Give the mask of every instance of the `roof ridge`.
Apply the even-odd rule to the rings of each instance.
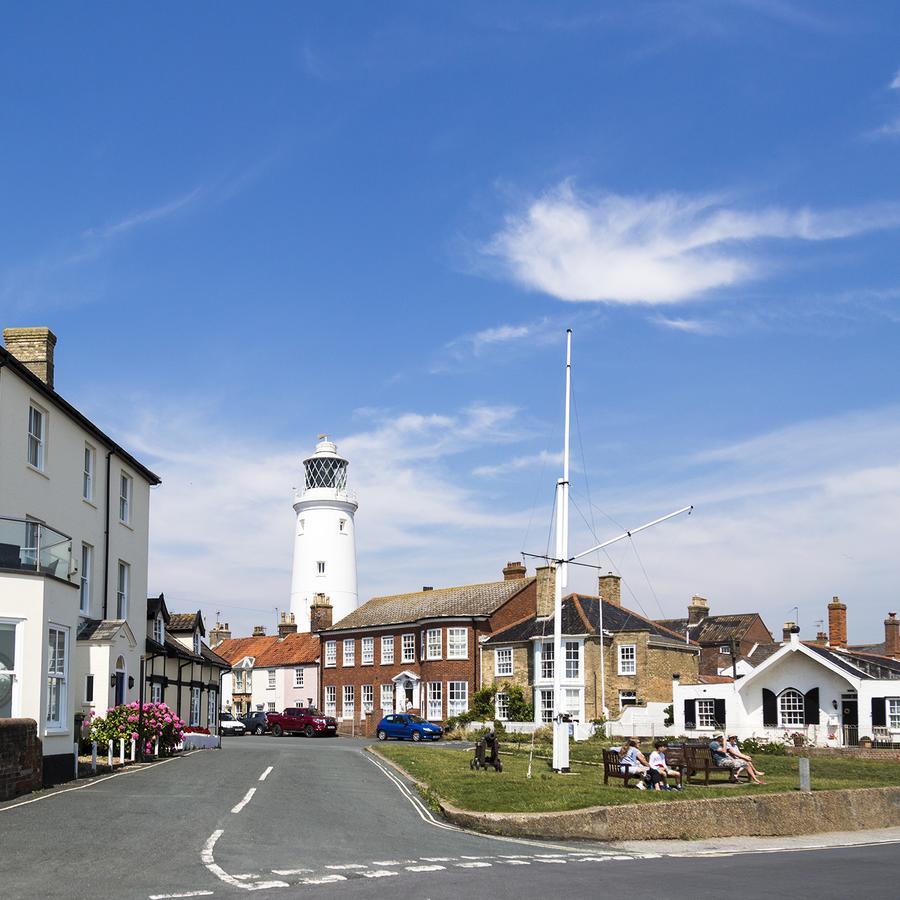
[[[517,583],[521,582],[520,587],[524,587],[529,581],[534,581],[536,576],[529,576],[523,579],[496,579],[491,581],[435,588],[431,588],[426,591],[411,591],[388,595],[379,595],[371,597],[368,602],[380,600],[389,600],[404,597],[409,597],[422,594],[436,594],[451,591],[455,591],[473,588],[485,587],[489,585],[500,585],[509,583],[513,581]]]
[[[684,640],[685,636],[674,631],[660,624],[656,621],[645,617],[631,609],[621,605],[617,606],[605,600],[598,596],[590,595],[576,595],[588,599],[595,600],[621,610],[623,610],[631,616],[644,622],[654,627],[664,630],[680,641]],[[697,642],[689,638],[687,643],[696,645]]]

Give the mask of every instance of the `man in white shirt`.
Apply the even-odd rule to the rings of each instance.
[[[667,747],[665,742],[659,741],[654,744],[655,750],[650,754],[649,761],[650,770],[659,773],[661,782],[668,788],[668,779],[670,776],[676,778],[676,784],[675,789],[682,790],[681,777],[681,773],[677,770],[671,769],[668,765],[665,754]],[[654,789],[660,789],[659,783],[654,783]]]

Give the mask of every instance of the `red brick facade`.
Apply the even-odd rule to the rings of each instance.
[[[408,710],[436,722],[444,722],[452,714],[467,710],[481,680],[480,641],[501,628],[535,614],[537,590],[534,580],[523,581],[523,588],[487,617],[459,616],[420,619],[405,624],[351,629],[334,629],[321,632],[321,702],[324,712],[343,718],[363,719],[366,688],[371,688],[372,711],[377,722],[382,713]],[[393,662],[383,662],[382,638],[393,638]],[[363,663],[364,639],[372,639],[372,663]],[[344,644],[353,640],[353,663],[344,666]],[[412,635],[413,654],[404,661],[404,635]],[[382,686],[391,686],[391,707],[382,704]],[[352,710],[344,708],[345,688],[352,688]],[[398,685],[393,679],[403,673],[413,676]],[[464,658],[454,658],[463,649],[464,634]],[[455,637],[451,648],[451,635]]]

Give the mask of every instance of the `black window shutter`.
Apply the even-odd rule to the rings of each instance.
[[[719,727],[724,727],[726,722],[726,703],[724,698],[714,700],[714,711],[716,726]]]
[[[696,727],[696,701],[692,699],[688,699],[684,701],[684,711],[685,727],[692,729]]]
[[[872,698],[872,724],[873,728],[878,727],[886,727],[886,698],[880,697]]]
[[[814,688],[804,694],[804,721],[806,725],[814,724],[818,725],[820,720],[819,699],[819,688]]]
[[[764,726],[777,726],[777,698],[773,691],[764,688],[762,691],[763,715],[763,720]]]

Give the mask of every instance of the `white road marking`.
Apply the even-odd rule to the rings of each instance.
[[[169,898],[181,898],[199,896],[205,896],[212,895],[214,891],[204,890],[196,890],[198,891],[193,891],[177,893],[171,893],[152,895],[149,896],[149,900],[169,900]]]
[[[613,860],[618,861],[622,861],[633,860],[635,857],[627,855],[617,855],[610,858]]]
[[[421,859],[426,862],[444,862],[453,861],[454,858],[448,857],[421,857]]]
[[[492,863],[480,861],[473,861],[469,862],[455,863],[456,867],[468,868],[472,868],[491,867]]]
[[[341,865],[326,865],[325,868],[331,870],[348,870],[363,869],[367,867],[362,864],[343,864]]]
[[[586,856],[575,859],[575,861],[580,862],[601,862],[610,860],[613,857],[606,857]]]
[[[501,859],[497,861],[499,864],[510,865],[530,865],[529,861],[521,859]]]
[[[394,876],[400,874],[394,871],[379,869],[375,870],[368,870],[361,873],[364,877],[371,878],[376,878]]]
[[[201,860],[206,868],[221,881],[244,890],[258,890],[279,887],[289,887],[288,883],[283,881],[265,881],[248,884],[230,875],[215,862],[213,851],[216,843],[223,833],[223,829],[219,829],[211,834],[207,840],[201,853]]]
[[[268,775],[270,774],[274,767],[270,766],[260,775],[258,780],[261,782],[265,781]]]
[[[372,861],[372,865],[382,867],[387,867],[404,865],[407,862],[411,862],[413,861],[393,860],[384,860],[380,861]]]
[[[541,863],[560,864],[564,864],[568,861],[566,859],[556,858],[536,857],[534,861]]]
[[[233,878],[234,877],[238,879],[245,880],[251,879],[259,877],[257,873],[245,873],[243,874],[234,874]]]
[[[420,865],[406,866],[405,869],[411,872],[433,872],[447,869],[442,865],[435,864],[431,865]]]
[[[287,876],[304,874],[308,874],[314,871],[314,870],[307,868],[296,868],[298,869],[293,869],[271,870],[274,875]]]
[[[534,854],[536,858],[560,858],[565,854],[557,853],[537,853],[539,854]]]
[[[484,855],[465,855],[461,854],[460,857],[461,859],[470,860],[487,859],[485,858],[490,858]]]
[[[325,875],[318,878],[308,878],[300,880],[300,884],[317,885],[333,883],[347,880],[346,876],[337,874],[331,874],[329,875]]]
[[[240,802],[234,806],[231,810],[232,813],[237,814],[249,803],[256,791],[256,788],[251,788]]]

